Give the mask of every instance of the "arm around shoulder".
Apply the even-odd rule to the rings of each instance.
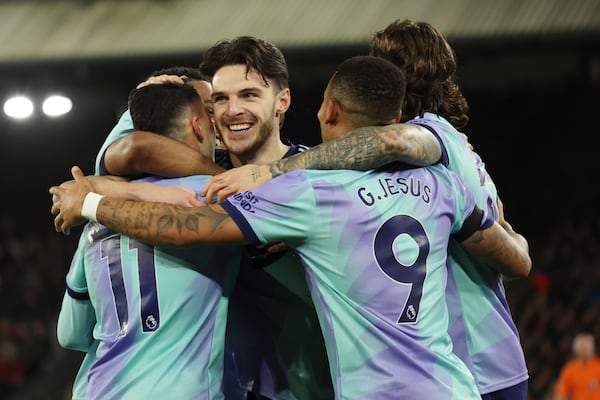
[[[218,166],[211,160],[204,156],[198,151],[183,143],[165,136],[143,131],[136,131],[110,144],[104,156],[104,163],[107,171],[113,175],[132,177],[138,177],[146,174],[150,174],[168,177],[175,177],[202,174],[214,175],[225,170]]]
[[[442,154],[440,143],[434,134],[424,127],[412,124],[393,124],[395,125],[362,127],[353,130],[344,136],[324,142],[319,145],[290,157],[279,160],[269,165],[271,176],[275,177],[295,169],[341,169],[366,170],[377,168],[395,162],[402,162],[410,165],[423,166],[434,164],[440,161]]]

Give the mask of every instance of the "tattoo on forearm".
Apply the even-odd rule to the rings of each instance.
[[[271,174],[275,177],[295,169],[343,169],[366,170],[376,168],[394,162],[401,161],[417,165],[427,165],[436,162],[438,157],[430,148],[431,143],[424,142],[407,133],[407,129],[419,129],[399,124],[385,127],[366,127],[355,129],[345,136],[321,144],[306,151],[273,163],[269,166]]]
[[[489,247],[488,251],[480,255],[493,259],[501,259],[513,265],[525,265],[531,262],[528,255],[528,251],[523,252],[507,243],[494,241],[494,245]],[[484,242],[489,241],[493,241],[493,239],[487,237],[487,230],[481,230],[473,233],[469,238],[470,245],[479,245]],[[523,271],[504,270],[504,271],[499,269],[499,272],[509,275],[521,275]]]
[[[100,203],[97,212],[97,220],[112,230],[158,245],[176,245],[220,241],[216,234],[224,223],[231,220],[228,214],[220,208],[216,209],[212,206],[194,207],[184,207],[163,203],[136,202],[132,201],[113,199],[104,197]]]

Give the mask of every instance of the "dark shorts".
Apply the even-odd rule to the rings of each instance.
[[[527,380],[508,388],[503,389],[493,392],[481,395],[482,400],[527,400],[528,394],[528,382]]]

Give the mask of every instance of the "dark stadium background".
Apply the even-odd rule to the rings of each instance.
[[[589,330],[600,340],[600,200],[598,150],[600,99],[600,13],[598,4],[584,0],[575,4],[588,6],[597,28],[581,31],[459,37],[449,36],[459,61],[458,80],[471,106],[470,119],[466,131],[498,186],[508,220],[529,239],[534,265],[530,279],[506,283],[508,296],[520,333],[530,372],[530,399],[552,399],[550,393],[559,369],[570,356],[570,340],[577,331]],[[70,114],[58,119],[36,116],[26,121],[14,121],[0,113],[0,157],[2,200],[0,219],[0,346],[16,328],[27,331],[17,341],[25,350],[26,380],[18,384],[7,384],[0,373],[0,399],[62,399],[79,360],[77,354],[60,350],[55,342],[53,322],[60,307],[64,279],[79,230],[66,237],[53,231],[48,188],[70,178],[69,167],[75,163],[91,174],[96,152],[125,106],[128,91],[153,70],[175,65],[197,66],[204,48],[191,51],[165,52],[155,55],[0,60],[0,96],[2,100],[17,86],[38,99],[51,90],[59,90],[72,97],[74,105]],[[315,44],[280,46],[289,63],[292,106],[286,117],[282,135],[311,146],[320,143],[316,114],[326,82],[336,66],[342,59],[369,51],[364,43]],[[14,3],[0,0],[0,11]],[[13,310],[19,310],[19,317],[10,321]],[[80,8],[94,1],[78,1]],[[41,322],[43,326],[35,328],[31,321]],[[381,21],[380,28],[394,19]],[[0,350],[0,367],[4,356]]]

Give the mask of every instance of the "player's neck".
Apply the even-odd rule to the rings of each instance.
[[[279,131],[276,137],[274,134],[269,140],[265,141],[261,147],[251,154],[245,155],[240,155],[230,154],[230,156],[233,166],[236,167],[247,164],[254,164],[261,165],[271,163],[284,157],[290,147],[282,142],[279,136]]]

